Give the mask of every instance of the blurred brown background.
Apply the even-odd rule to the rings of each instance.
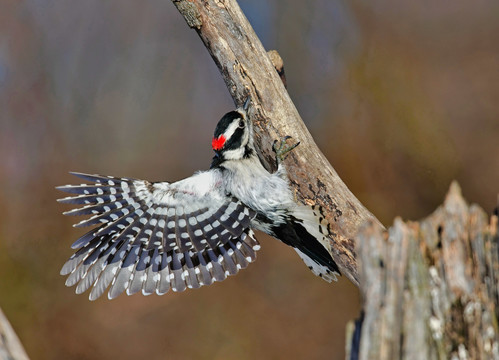
[[[0,303],[33,359],[342,359],[344,355],[344,331],[346,322],[359,314],[359,297],[355,288],[345,279],[331,286],[312,275],[291,249],[260,234],[262,248],[257,262],[237,276],[210,287],[162,296],[123,296],[111,302],[104,298],[92,303],[66,286],[58,270],[72,252],[69,246],[84,231],[70,228],[75,219],[60,215],[67,207],[56,203],[54,186],[78,181],[68,175],[68,170],[159,180],[177,180],[209,166],[211,133],[220,115],[234,107],[218,71],[193,30],[189,30],[170,1],[106,1],[0,0]],[[290,93],[316,141],[352,191],[387,225],[396,215],[415,220],[430,213],[441,202],[452,178],[459,181],[468,200],[479,203],[489,212],[494,206],[499,186],[499,4],[491,0],[413,2],[409,1],[247,0],[240,3],[267,49],[277,49],[284,59]]]

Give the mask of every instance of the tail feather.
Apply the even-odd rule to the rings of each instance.
[[[320,264],[296,248],[295,250],[302,259],[308,268],[317,276],[321,277],[326,281],[330,283],[339,279],[336,277],[341,275],[337,272],[332,270],[328,267]]]
[[[303,246],[295,246],[295,250],[312,272],[318,276],[329,282],[333,281],[337,281],[337,276],[341,275],[338,267],[331,255],[331,243],[328,236],[330,233],[329,225],[325,219],[323,209],[319,206],[307,207],[309,206],[299,206],[293,209],[292,215],[301,225],[304,228],[305,232],[295,225],[295,231],[301,238]],[[311,236],[316,241],[312,241],[306,238]]]

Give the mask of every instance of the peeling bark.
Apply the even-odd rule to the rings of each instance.
[[[499,359],[498,301],[499,297],[499,250],[498,219],[496,214],[489,219],[485,212],[477,205],[468,206],[462,196],[458,184],[453,183],[443,205],[427,218],[417,222],[404,222],[398,217],[388,232],[371,223],[362,230],[359,237],[362,246],[358,246],[360,284],[365,315],[361,330],[359,348],[352,347],[348,359],[358,352],[359,359]]]

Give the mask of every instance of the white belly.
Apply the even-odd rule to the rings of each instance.
[[[270,174],[261,164],[257,158],[251,158],[229,164],[223,164],[230,172],[226,178],[226,188],[231,194],[239,199],[248,206],[257,211],[265,214],[270,213],[279,212],[294,206],[293,196],[289,188],[288,182],[276,173]]]

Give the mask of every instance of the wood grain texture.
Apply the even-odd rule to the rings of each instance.
[[[236,2],[232,0],[217,1],[213,0],[173,0],[191,28],[195,29],[220,70],[229,91],[237,107],[242,104],[247,96],[251,97],[252,105],[249,110],[249,114],[254,124],[256,143],[261,160],[268,169],[275,170],[275,159],[272,150],[272,142],[288,134],[302,144],[284,161],[296,196],[296,201],[310,205],[319,204],[325,209],[327,219],[331,227],[332,256],[345,276],[358,286],[358,281],[355,251],[355,241],[357,232],[363,223],[370,221],[379,224],[378,220],[369,212],[349,190],[317,146],[298,113],[271,61],[257,36]]]
[[[350,349],[350,354],[357,353],[359,359],[499,359],[499,310],[497,306],[499,298],[499,243],[497,214],[490,217],[477,205],[468,206],[462,196],[458,184],[454,183],[451,187],[444,203],[433,214],[419,222],[404,222],[398,218],[387,232],[374,224],[367,225],[360,233],[362,245],[357,248],[359,258],[360,282],[365,316],[361,330],[360,345],[357,349]]]
[[[20,341],[12,327],[0,308],[0,359],[4,360],[28,360],[28,357]]]

